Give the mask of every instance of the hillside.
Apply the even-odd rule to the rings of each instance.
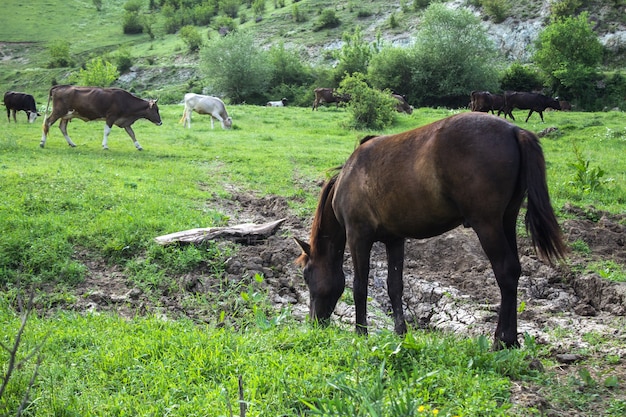
[[[91,2],[81,2],[54,4],[41,0],[24,3],[16,0],[6,0],[3,23],[0,27],[0,55],[1,63],[0,86],[5,90],[29,91],[36,95],[38,102],[43,101],[50,84],[68,81],[70,74],[91,57],[116,52],[123,48],[131,53],[135,70],[122,76],[117,84],[122,87],[157,94],[181,89],[198,77],[196,55],[187,53],[183,42],[177,34],[166,34],[161,16],[144,12],[153,22],[154,39],[146,34],[126,35],[122,33],[122,21],[126,0],[105,0],[99,12]],[[339,2],[335,0],[287,0],[282,8],[279,1],[267,2],[262,19],[252,19],[252,11],[244,5],[240,7],[238,26],[253,31],[263,48],[279,42],[300,52],[303,59],[315,65],[332,65],[331,51],[342,47],[342,33],[352,30],[358,25],[362,28],[366,40],[374,42],[379,34],[384,43],[395,45],[409,45],[420,22],[420,10],[415,11],[411,2],[372,0],[360,2]],[[508,60],[528,61],[533,42],[547,21],[550,11],[550,0],[529,0],[511,3],[507,19],[495,24],[483,8],[470,5],[481,3],[473,0],[454,0],[449,2],[450,7],[467,7],[482,20],[494,42]],[[606,62],[612,68],[626,68],[626,2],[617,0],[610,6],[599,0],[586,2],[579,10],[587,10],[595,24],[594,29],[608,52]],[[70,41],[70,52],[75,64],[73,68],[46,69],[49,58],[49,44],[59,39]],[[333,29],[314,30],[320,14],[325,9],[333,9],[341,24]],[[216,27],[212,25],[200,28],[203,38],[219,36]],[[293,17],[296,7],[302,22],[296,22]]]

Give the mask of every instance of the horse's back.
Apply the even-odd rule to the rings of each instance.
[[[515,193],[520,193],[518,181],[520,162],[520,152],[516,137],[517,126],[497,117],[480,113],[462,113],[404,133],[370,139],[359,146],[345,164],[337,183],[333,205],[338,218],[349,230],[351,224],[368,224],[373,234],[422,238],[440,234],[479,216],[502,215]]]

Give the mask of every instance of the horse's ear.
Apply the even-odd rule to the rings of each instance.
[[[310,245],[307,243],[295,237],[293,238],[300,247],[304,253],[308,256],[310,256]]]

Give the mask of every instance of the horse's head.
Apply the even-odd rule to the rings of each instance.
[[[296,238],[296,241],[303,252],[296,261],[299,266],[303,267],[303,276],[309,290],[310,302],[310,311],[309,315],[311,319],[322,324],[328,324],[331,315],[335,307],[345,288],[345,278],[342,267],[343,257],[343,248],[336,256],[332,256],[326,252],[326,254],[321,254],[316,251],[311,252],[311,245]]]

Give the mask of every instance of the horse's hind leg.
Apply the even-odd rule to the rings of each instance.
[[[501,305],[494,340],[496,350],[502,344],[506,347],[515,347],[519,345],[517,338],[517,289],[521,268],[518,255],[515,249],[515,244],[511,244],[511,238],[506,235],[501,225],[487,225],[480,227],[473,225],[483,248],[492,266],[501,294]]]
[[[386,247],[388,262],[388,273],[387,282],[388,292],[391,302],[394,319],[394,328],[396,333],[403,334],[407,331],[402,302],[403,292],[403,276],[404,250],[405,239],[399,239],[394,241],[386,243]]]

